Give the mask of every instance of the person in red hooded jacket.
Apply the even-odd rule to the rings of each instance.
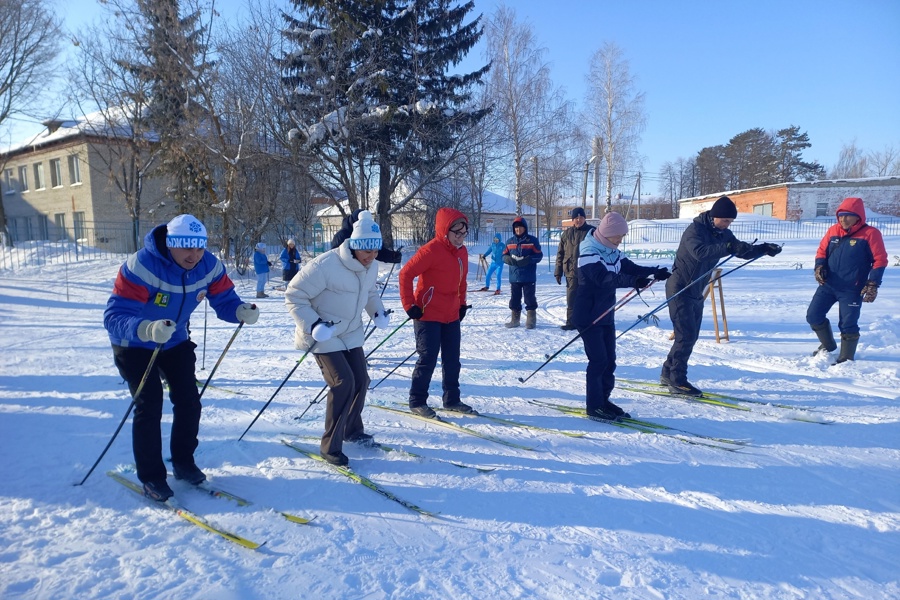
[[[836,211],[837,223],[830,227],[821,241],[816,254],[814,275],[819,285],[808,307],[806,319],[820,341],[820,346],[813,354],[835,351],[837,347],[827,314],[836,302],[839,306],[839,329],[841,333],[841,351],[835,364],[855,359],[855,353],[859,337],[858,321],[861,310],[861,302],[874,302],[888,259],[882,236],[879,230],[867,224],[864,204],[862,198],[850,197],[843,200]]]
[[[443,377],[443,405],[445,409],[463,413],[475,413],[473,409],[461,401],[459,383],[460,365],[460,324],[468,308],[466,304],[468,255],[464,242],[468,229],[468,220],[462,212],[451,208],[440,208],[435,218],[435,237],[420,248],[401,269],[398,278],[401,303],[408,316],[413,320],[418,359],[413,372],[409,398],[410,411],[420,416],[435,419],[436,413],[427,405],[428,391],[439,353],[442,361]]]

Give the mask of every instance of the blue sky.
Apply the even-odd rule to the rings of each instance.
[[[809,134],[812,145],[803,156],[829,167],[837,161],[842,146],[855,140],[859,148],[879,151],[890,145],[900,150],[900,1],[896,0],[677,0],[592,1],[588,0],[510,0],[505,3],[531,24],[540,44],[546,48],[555,83],[565,88],[569,97],[583,106],[589,57],[608,40],[623,48],[638,89],[646,93],[647,125],[641,146],[645,175],[651,177],[665,161],[691,157],[703,147],[727,143],[732,136],[757,126],[770,131],[796,124]],[[500,3],[494,0],[476,0],[476,10],[489,14]]]
[[[655,192],[654,176],[664,162],[692,156],[703,147],[726,143],[735,135],[756,126],[770,131],[796,124],[809,134],[812,147],[803,155],[830,168],[837,160],[842,146],[854,141],[863,150],[883,150],[887,145],[900,149],[900,0],[632,0],[628,2],[600,0],[508,0],[520,19],[531,24],[551,66],[554,80],[579,105],[583,104],[589,58],[606,41],[616,42],[624,51],[639,90],[646,93],[647,125],[640,150],[644,160],[645,185]],[[96,5],[56,0],[67,27],[74,29],[100,13]],[[244,9],[246,0],[219,0],[216,4],[223,15],[232,15]],[[496,0],[475,0],[475,11],[489,15],[500,2]],[[40,130],[39,124],[18,127],[16,140]],[[476,47],[467,63],[472,68],[484,61]]]

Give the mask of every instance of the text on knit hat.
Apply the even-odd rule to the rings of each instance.
[[[166,247],[171,248],[207,248],[207,232],[205,226],[194,216],[187,214],[175,216],[167,225]]]
[[[359,213],[359,218],[353,225],[353,229],[349,241],[349,247],[353,250],[380,250],[383,244],[379,225],[374,220],[370,211],[363,211]]]

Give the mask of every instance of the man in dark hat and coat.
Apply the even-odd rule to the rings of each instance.
[[[566,323],[559,328],[566,331],[576,329],[572,319],[573,308],[575,293],[578,287],[577,266],[579,255],[579,245],[595,228],[587,223],[584,208],[576,207],[571,211],[572,225],[561,234],[556,260],[555,277],[558,284],[562,284],[562,277],[565,277],[567,286],[566,293],[567,306]]]
[[[700,213],[683,233],[676,255],[671,276],[667,281],[666,290],[669,313],[674,329],[674,342],[663,365],[660,380],[673,393],[698,397],[703,392],[688,382],[687,375],[688,361],[699,336],[704,303],[704,290],[710,280],[710,273],[722,258],[732,254],[742,259],[754,259],[765,255],[774,256],[781,252],[781,247],[771,243],[751,244],[737,240],[733,233],[728,229],[739,213],[734,203],[728,196],[721,196],[713,205],[710,210]]]

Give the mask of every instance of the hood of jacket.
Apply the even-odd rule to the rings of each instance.
[[[835,216],[837,219],[837,214],[841,212],[851,212],[857,214],[860,220],[857,224],[850,228],[849,233],[857,231],[866,224],[866,215],[863,200],[857,197],[849,197],[844,199],[835,211]]]
[[[527,222],[523,217],[516,217],[513,221],[512,226],[514,230],[517,225],[522,225],[525,229],[525,235],[529,233]]]
[[[468,227],[468,220],[464,213],[454,208],[445,207],[439,209],[435,218],[435,238],[455,250],[455,247],[449,242],[448,235],[452,224],[459,219],[463,219]]]

